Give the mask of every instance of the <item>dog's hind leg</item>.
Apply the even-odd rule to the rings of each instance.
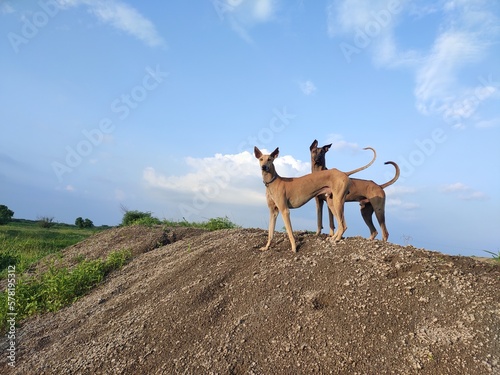
[[[383,241],[387,241],[389,236],[388,230],[387,230],[385,222],[385,196],[383,197],[378,197],[371,200],[373,201],[372,206],[381,229],[382,233],[382,239]]]
[[[327,198],[327,203],[330,209],[337,220],[338,226],[337,230],[332,236],[333,241],[340,241],[343,235],[347,228],[345,223],[344,212],[344,207],[345,193],[335,193],[331,195],[333,196]]]
[[[360,207],[361,214],[364,220],[370,231],[370,235],[369,239],[372,240],[378,235],[378,233],[373,223],[372,219],[372,215],[374,211],[374,209],[371,203],[369,202],[365,203]]]
[[[329,223],[330,229],[329,234],[330,232],[330,236],[333,236],[335,228],[334,223],[334,216],[330,208],[328,208]]]
[[[319,196],[315,197],[316,202],[317,220],[317,228],[316,235],[320,235],[323,228],[322,223],[322,218],[323,204],[324,202]]]

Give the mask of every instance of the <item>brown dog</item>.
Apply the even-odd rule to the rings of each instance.
[[[393,184],[399,178],[400,172],[399,166],[391,160],[384,164],[391,164],[395,167],[396,171],[395,177],[384,184],[379,185],[372,181],[352,178],[348,193],[345,202],[360,202],[361,214],[366,224],[370,230],[370,239],[374,239],[378,233],[373,224],[372,217],[374,211],[382,231],[382,237],[384,241],[387,241],[389,235],[385,223],[385,204],[386,196],[383,189]],[[318,143],[315,139],[310,147],[311,157],[311,167],[313,173],[321,171],[327,170],[326,166],[325,155],[332,144],[317,148]],[[324,198],[321,196],[316,197],[317,213],[317,234],[321,233],[322,228],[322,211]],[[329,211],[330,231],[334,230],[333,214]]]
[[[339,241],[347,228],[344,217],[344,206],[345,198],[349,188],[350,181],[348,175],[356,172],[367,167],[363,167],[347,174],[336,169],[320,171],[295,178],[286,178],[278,176],[273,163],[279,153],[278,147],[269,155],[265,155],[255,146],[254,153],[259,162],[262,173],[263,181],[266,187],[266,196],[270,214],[268,237],[267,244],[261,250],[269,249],[274,233],[277,216],[281,212],[293,252],[297,252],[290,219],[290,209],[300,207],[316,196],[321,195],[325,197],[328,206],[340,225],[336,233],[330,232],[331,239]]]

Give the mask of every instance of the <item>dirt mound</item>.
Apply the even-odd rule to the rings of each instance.
[[[286,235],[278,232],[274,248],[264,253],[257,249],[266,243],[266,230],[244,229],[178,234],[176,229],[163,233],[177,238],[151,251],[136,251],[137,257],[90,294],[60,312],[31,319],[19,328],[17,360],[14,374],[217,374],[297,374],[322,373],[345,374],[500,374],[500,266],[480,263],[472,258],[452,257],[432,252],[354,237],[335,245],[324,238],[305,233],[298,233],[299,253],[292,253]],[[144,229],[139,238],[131,235],[134,246],[142,246],[141,237],[149,239],[148,232],[161,229]],[[78,244],[80,253],[93,244],[92,254],[98,247],[92,238]],[[106,234],[112,243],[113,235],[127,237],[127,229],[115,229]],[[7,367],[2,360],[2,374]]]

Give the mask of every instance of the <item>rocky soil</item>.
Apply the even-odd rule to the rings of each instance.
[[[299,253],[292,253],[286,234],[278,233],[271,249],[265,253],[257,249],[266,243],[267,231],[256,229],[239,229],[210,232],[195,229],[128,227],[104,231],[66,250],[65,259],[76,259],[80,254],[89,257],[104,257],[112,250],[130,249],[136,257],[122,269],[113,273],[96,289],[72,305],[56,313],[50,313],[27,320],[18,328],[16,368],[8,367],[5,360],[0,361],[0,372],[17,374],[394,374],[500,374],[500,266],[465,257],[451,257],[435,252],[353,237],[336,244],[310,233],[297,233]],[[2,339],[0,351],[5,354],[6,342]]]

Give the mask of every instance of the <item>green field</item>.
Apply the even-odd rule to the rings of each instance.
[[[47,255],[56,253],[65,248],[81,241],[103,228],[84,229],[80,229],[75,226],[64,224],[56,224],[50,228],[41,228],[36,221],[22,220],[15,220],[5,225],[0,225],[0,280],[7,276],[7,268],[14,265],[17,273],[20,274],[29,269],[30,266]]]
[[[0,290],[0,333],[8,330],[10,314],[15,311],[15,325],[19,324],[23,319],[32,315],[57,310],[75,301],[101,282],[112,271],[120,268],[131,259],[131,253],[126,249],[110,253],[106,259],[87,260],[82,258],[72,269],[52,265],[45,271],[36,274],[29,272],[31,267],[47,255],[60,253],[64,249],[81,241],[92,235],[109,227],[101,227],[89,229],[81,229],[74,225],[56,224],[48,228],[41,227],[38,221],[32,221],[19,219],[0,226],[0,284],[4,290]],[[216,218],[200,223],[161,221],[146,213],[131,211],[132,215],[139,216],[126,225],[145,225],[184,226],[215,230],[238,227],[227,218]]]

